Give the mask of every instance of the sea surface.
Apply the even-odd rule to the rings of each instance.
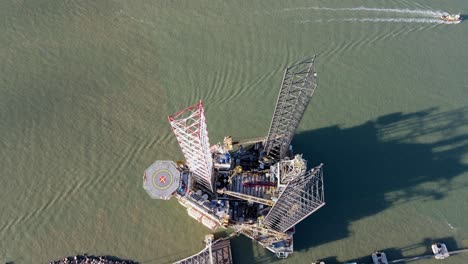
[[[88,1],[0,0],[0,263],[42,263],[76,254],[110,255],[147,263],[169,263],[203,249],[203,237],[210,231],[189,217],[177,201],[153,201],[142,188],[143,171],[156,160],[177,160],[183,157],[166,117],[201,99],[205,105],[210,144],[216,144],[227,134],[240,139],[267,135],[284,68],[307,56],[317,54],[318,88],[304,116],[293,142],[296,153],[303,153],[310,167],[324,162],[326,205],[297,226],[295,253],[285,260],[278,260],[268,251],[242,236],[231,240],[236,263],[309,263],[320,258],[330,264],[351,261],[370,263],[370,253],[383,249],[391,259],[428,253],[432,241],[443,241],[451,249],[468,248],[468,22],[453,25],[434,18],[443,12],[468,14],[468,0],[356,0],[288,1],[284,0],[198,1]],[[468,263],[466,253],[443,261],[427,260],[414,263]]]

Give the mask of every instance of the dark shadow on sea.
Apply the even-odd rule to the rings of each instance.
[[[376,214],[396,203],[417,199],[441,199],[453,187],[450,183],[454,177],[467,171],[467,166],[461,163],[461,157],[467,153],[468,135],[456,135],[456,131],[468,125],[467,109],[459,109],[447,112],[437,112],[437,108],[411,113],[393,113],[354,127],[344,128],[337,126],[327,127],[299,134],[294,138],[295,153],[304,153],[304,157],[312,163],[323,162],[325,166],[324,175],[326,199],[327,205],[298,225],[295,246],[296,250],[306,250],[316,245],[344,238],[349,236],[348,226],[354,221]],[[440,189],[428,191],[417,187],[424,182],[435,182],[440,184]],[[416,139],[432,136],[442,139],[431,143],[417,143]],[[397,190],[399,194],[390,200],[384,195]]]
[[[462,156],[467,154],[468,135],[460,133],[461,128],[465,131],[468,125],[468,109],[464,108],[441,113],[436,107],[427,110],[410,113],[392,113],[354,127],[344,128],[337,125],[318,129],[297,134],[293,141],[294,153],[302,153],[308,161],[309,168],[324,162],[325,206],[296,226],[296,232],[294,243],[295,251],[306,251],[318,245],[346,238],[350,235],[349,226],[354,221],[377,214],[395,204],[413,200],[442,199],[448,191],[457,187],[450,183],[453,178],[467,171],[467,165],[461,163]],[[236,252],[237,247],[233,247],[234,255],[241,255],[249,263],[268,263],[276,261],[273,255],[267,260],[251,258],[247,260],[243,252]],[[440,184],[440,188],[432,191],[418,187],[425,182],[434,182]],[[416,140],[430,138],[430,143],[422,143]],[[390,255],[398,258],[398,253],[389,250]],[[389,198],[385,195],[391,192],[399,193]]]
[[[379,251],[385,252],[388,260],[401,260],[397,263],[403,263],[401,264],[409,263],[415,261],[401,261],[404,259],[408,260],[415,257],[426,256],[430,256],[427,258],[433,258],[433,253],[431,250],[431,246],[433,243],[440,242],[445,243],[450,252],[451,251],[458,248],[456,240],[452,237],[445,237],[441,238],[434,239],[430,238],[426,238],[419,243],[412,244],[401,248],[393,248],[379,249]],[[427,249],[422,255],[414,256],[408,256],[403,252],[419,247],[423,247]],[[370,263],[372,260],[369,253],[369,256],[365,256],[355,259],[346,261],[353,263],[353,262],[360,263]],[[330,264],[334,264],[339,262],[330,262]],[[329,264],[328,262],[325,263]]]

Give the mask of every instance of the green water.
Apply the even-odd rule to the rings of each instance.
[[[294,254],[283,263],[309,263],[317,258],[333,263],[354,260],[370,263],[369,254],[375,250],[385,250],[390,259],[425,253],[433,240],[444,241],[451,249],[468,247],[468,23],[453,25],[440,24],[426,13],[404,13],[351,9],[357,7],[457,12],[468,13],[468,2],[463,0],[336,1],[57,1],[34,0],[30,1],[0,1],[0,262],[41,263],[80,253],[111,255],[147,263],[168,263],[196,252],[203,247],[201,241],[208,230],[190,218],[178,203],[151,200],[142,187],[142,173],[156,159],[180,159],[182,155],[167,121],[167,116],[201,99],[205,102],[210,142],[214,144],[227,134],[243,139],[267,134],[284,67],[307,55],[318,54],[319,87],[304,117],[293,143],[297,152],[303,152],[310,166],[325,162],[326,206],[297,226]],[[243,237],[233,239],[234,260],[240,263],[268,263],[277,261],[272,254]],[[467,263],[468,255],[458,255],[443,263]],[[428,260],[416,263],[442,263]]]

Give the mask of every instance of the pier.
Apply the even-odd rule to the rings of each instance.
[[[217,240],[213,242],[213,235],[207,235],[205,239],[206,246],[203,250],[196,254],[189,257],[176,262],[173,264],[233,264],[232,257],[230,243],[229,239],[223,238]]]
[[[377,251],[371,254],[370,259],[372,259],[372,263],[368,262],[362,262],[350,261],[344,263],[346,264],[384,264],[403,263],[407,263],[420,260],[429,259],[433,259],[442,260],[448,258],[451,256],[459,254],[468,253],[468,249],[460,249],[452,251],[448,251],[446,245],[442,243],[435,243],[430,246],[434,254],[428,254],[416,256],[412,256],[393,260],[387,260],[385,252],[381,251]],[[331,264],[324,261],[317,261],[311,263],[313,264]]]
[[[424,255],[411,257],[394,260],[391,260],[387,263],[403,263],[420,260],[427,259],[435,258],[435,255],[433,254],[427,254],[429,255]],[[448,252],[450,256],[451,255],[455,255],[459,254],[468,253],[468,249],[459,249],[461,250],[450,251]]]

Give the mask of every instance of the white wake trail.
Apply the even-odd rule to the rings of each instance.
[[[376,23],[380,22],[399,23],[421,23],[444,24],[456,24],[457,22],[444,21],[442,20],[437,19],[419,18],[344,18],[342,19],[328,19],[308,20],[304,20],[300,22],[302,23],[319,22],[372,22]]]
[[[413,10],[411,9],[401,9],[379,8],[374,8],[364,7],[360,6],[362,7],[346,8],[339,8],[317,7],[308,7],[290,8],[282,9],[285,11],[308,10],[317,10],[340,11],[367,11],[371,12],[390,13],[412,14],[415,15],[430,16],[434,17],[435,16],[440,16],[448,13],[441,11],[424,10],[418,9]]]

